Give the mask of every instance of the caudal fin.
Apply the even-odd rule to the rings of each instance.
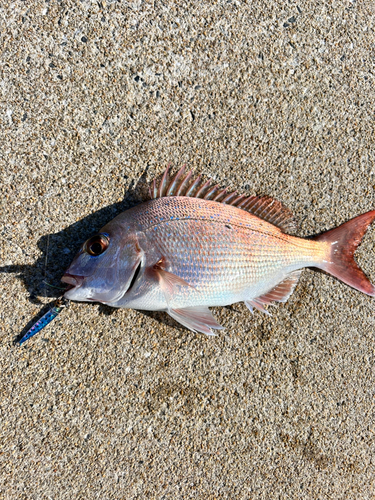
[[[331,246],[331,253],[329,261],[320,266],[323,270],[337,278],[352,287],[368,295],[375,296],[375,288],[354,260],[354,254],[369,226],[375,220],[375,210],[374,210],[354,218],[334,229],[328,231],[318,236],[314,237],[315,241],[328,242]]]

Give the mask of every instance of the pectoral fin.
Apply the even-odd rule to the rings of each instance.
[[[151,271],[158,281],[166,300],[168,314],[178,322],[194,332],[200,332],[209,335],[215,335],[211,329],[224,329],[215,319],[208,307],[201,306],[182,308],[171,308],[170,305],[175,294],[179,292],[180,287],[189,287],[195,290],[195,287],[191,285],[186,281],[178,276],[165,270],[166,263],[163,257],[153,266]]]
[[[159,262],[155,264],[150,272],[154,275],[159,282],[161,288],[166,300],[168,307],[173,296],[179,291],[179,287],[189,287],[195,290],[195,287],[191,285],[185,280],[176,275],[165,270],[163,267],[165,264],[162,257]]]
[[[182,286],[195,288],[183,279],[174,274],[164,270],[156,270],[158,276],[161,287],[164,293],[170,297],[178,290],[178,286]]]
[[[211,329],[215,329],[219,330],[224,328],[216,321],[210,310],[206,307],[200,306],[193,307],[176,309],[170,309],[167,311],[170,316],[190,330],[203,333],[207,335],[215,335]]]

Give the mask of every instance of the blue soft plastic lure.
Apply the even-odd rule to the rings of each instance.
[[[44,328],[59,315],[62,310],[66,307],[69,302],[68,300],[63,298],[58,298],[53,307],[38,320],[27,332],[21,339],[19,342],[20,345],[24,343]]]

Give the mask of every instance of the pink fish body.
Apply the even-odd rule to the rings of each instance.
[[[85,243],[62,279],[73,287],[65,293],[65,298],[81,301],[98,301],[112,306],[148,310],[163,310],[189,329],[209,334],[220,327],[207,307],[228,305],[243,301],[251,311],[256,308],[266,312],[265,305],[274,301],[285,302],[294,290],[302,269],[306,267],[320,268],[368,295],[375,295],[375,289],[354,261],[353,255],[369,225],[375,218],[375,211],[368,212],[337,228],[310,239],[299,238],[286,233],[296,229],[291,212],[279,202],[268,197],[245,196],[227,192],[209,184],[200,183],[200,177],[194,182],[190,182],[191,171],[186,177],[182,168],[168,185],[166,171],[159,187],[154,183],[151,191],[152,199],[120,214]]]

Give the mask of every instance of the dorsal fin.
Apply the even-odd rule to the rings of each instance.
[[[211,179],[203,182],[200,174],[195,180],[191,181],[192,171],[185,174],[185,166],[183,166],[171,180],[168,179],[169,167],[168,165],[158,186],[155,179],[150,187],[149,191],[151,199],[167,196],[182,196],[195,197],[219,202],[237,207],[247,211],[260,218],[278,227],[285,232],[292,233],[296,231],[297,225],[291,210],[286,207],[279,201],[267,196],[254,196],[238,195],[237,191],[228,192],[228,190],[220,188],[219,185],[213,185]]]
[[[246,210],[260,218],[278,227],[283,231],[287,233],[294,233],[297,229],[297,224],[294,218],[293,212],[279,201],[269,196],[250,196],[243,202],[244,204],[237,205],[238,207]]]

